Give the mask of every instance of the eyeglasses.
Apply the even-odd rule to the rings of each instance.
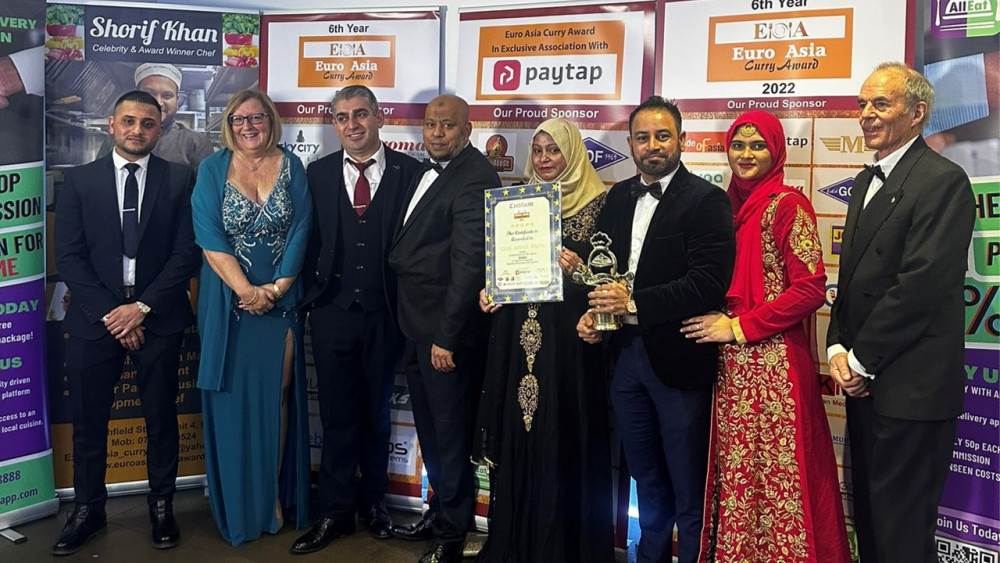
[[[258,125],[262,123],[265,118],[269,117],[269,115],[265,113],[254,113],[256,114],[247,115],[231,114],[228,118],[229,123],[234,126],[242,126],[246,120],[247,121],[254,125]]]

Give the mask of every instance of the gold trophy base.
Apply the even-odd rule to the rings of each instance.
[[[621,329],[622,324],[619,316],[611,313],[592,313],[594,320],[594,329],[598,331],[613,331]]]

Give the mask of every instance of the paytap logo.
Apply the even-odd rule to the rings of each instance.
[[[497,61],[494,67],[493,85],[495,90],[504,91],[516,90],[520,86],[521,78],[521,65],[520,61],[511,59]]]

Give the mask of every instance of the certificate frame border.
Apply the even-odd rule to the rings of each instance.
[[[485,224],[485,287],[487,299],[490,303],[506,304],[548,302],[559,302],[563,300],[563,287],[562,272],[558,264],[559,253],[562,247],[561,206],[561,187],[559,182],[549,182],[507,186],[484,190]],[[552,280],[547,286],[529,290],[498,290],[495,270],[496,243],[493,222],[494,211],[499,203],[531,198],[541,196],[548,198],[551,211],[549,229],[552,252]]]

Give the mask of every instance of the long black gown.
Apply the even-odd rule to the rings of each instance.
[[[518,395],[519,380],[528,373],[525,351],[521,343],[522,326],[530,311],[527,304],[505,305],[494,315],[491,331],[488,362],[479,414],[474,455],[494,462],[490,475],[489,535],[478,561],[503,563],[568,562],[613,562],[612,489],[606,372],[600,346],[586,344],[577,336],[576,325],[587,308],[588,286],[577,286],[564,277],[564,302],[535,305],[541,330],[541,343],[532,371],[538,382],[538,402],[530,431],[526,431]],[[563,244],[586,260],[591,248],[589,239],[606,196],[600,195],[573,216],[563,219]]]

